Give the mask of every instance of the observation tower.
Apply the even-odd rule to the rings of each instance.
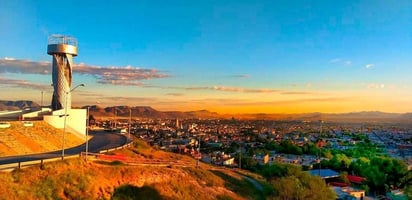
[[[48,44],[47,53],[53,57],[52,68],[52,85],[54,89],[52,100],[52,110],[59,110],[65,108],[66,106],[69,111],[71,108],[71,97],[72,75],[72,71],[73,63],[72,58],[78,55],[78,46],[77,39],[73,37],[61,35],[51,35],[48,39]]]

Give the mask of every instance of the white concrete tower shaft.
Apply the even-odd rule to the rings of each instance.
[[[70,92],[72,84],[72,70],[73,64],[72,57],[77,56],[77,39],[68,36],[58,35],[51,35],[48,40],[48,48],[47,53],[53,56],[52,71],[52,78],[53,86],[54,90],[52,100],[52,110],[58,110],[63,109],[67,104],[67,109],[71,110],[71,92]]]

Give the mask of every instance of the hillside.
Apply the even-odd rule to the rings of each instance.
[[[122,150],[114,153],[128,156],[137,159],[168,160],[172,161],[194,163],[185,167],[170,165],[169,167],[153,166],[126,165],[116,161],[112,162],[92,161],[86,162],[81,158],[51,163],[46,163],[42,169],[35,167],[19,170],[9,173],[0,173],[0,187],[1,199],[118,199],[223,199],[263,199],[263,193],[258,191],[244,176],[231,170],[214,168],[202,164],[199,169],[195,167],[195,161],[188,157],[160,151],[150,148],[143,142],[136,142],[133,148]]]
[[[0,129],[0,156],[5,156],[20,155],[37,153],[54,151],[61,149],[62,142],[62,138],[63,130],[57,129],[42,121],[33,121],[33,127],[25,127],[22,122],[15,121],[17,122],[8,122],[11,124],[10,128],[4,128]],[[80,137],[74,135],[67,131],[65,137],[65,142],[66,148],[76,146],[84,143],[84,139],[78,138]]]

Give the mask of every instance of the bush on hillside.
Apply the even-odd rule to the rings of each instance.
[[[150,186],[146,186],[138,187],[132,185],[126,184],[128,185],[123,185],[117,188],[115,188],[113,196],[110,198],[113,200],[159,200],[164,199],[159,193],[157,190]]]

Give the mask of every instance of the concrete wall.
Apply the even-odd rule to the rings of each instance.
[[[51,125],[52,126],[56,128],[60,129],[64,128],[64,110],[56,110],[58,111],[53,111],[51,115],[46,115],[43,117],[44,121]]]
[[[74,130],[77,133],[84,135],[86,134],[86,130],[87,114],[87,110],[85,109],[71,109],[70,114],[68,117],[67,126],[70,130]]]
[[[86,134],[87,110],[85,109],[71,109],[68,111],[68,115],[66,119],[66,131],[74,132],[78,134],[84,135]],[[45,115],[44,117],[44,121],[56,128],[63,129],[64,127],[64,117],[65,119],[64,113],[64,109],[60,109],[62,110],[53,111],[52,115]]]
[[[38,117],[43,114],[43,115],[46,114],[50,113],[51,111],[51,109],[49,108],[42,108],[41,110],[32,112],[26,113],[22,115],[23,121],[26,118],[31,118]]]

